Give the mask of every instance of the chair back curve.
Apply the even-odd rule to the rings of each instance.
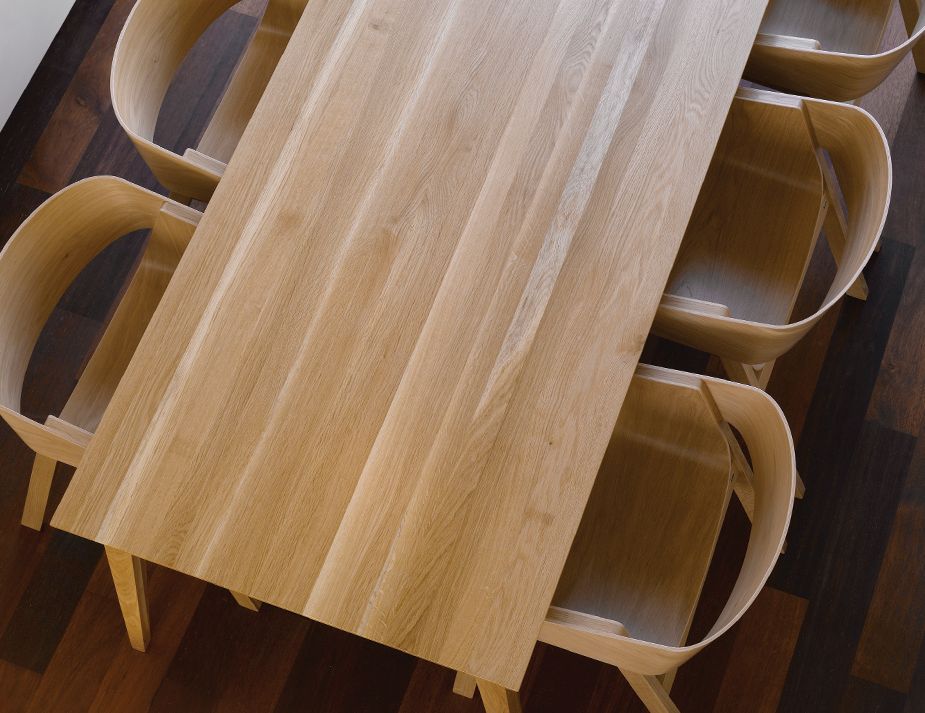
[[[921,50],[920,43],[925,35],[925,4],[918,8],[916,0],[900,0],[909,37],[898,46],[883,52],[868,54],[829,50],[819,46],[815,38],[799,38],[775,35],[759,34],[744,71],[744,78],[762,85],[792,93],[843,102],[852,101],[870,92],[882,83],[910,51],[915,51],[918,60]]]
[[[255,34],[243,55],[201,142],[200,151],[189,149],[182,156],[153,142],[158,115],[173,78],[189,52],[208,27],[235,4],[238,0],[138,0],[125,23],[113,56],[110,85],[113,109],[117,119],[161,184],[178,195],[208,202],[222,175],[225,167],[300,17],[308,0],[270,0]]]
[[[751,531],[745,557],[736,582],[724,607],[713,627],[702,640],[684,646],[671,646],[635,638],[623,626],[612,621],[585,616],[580,621],[569,621],[570,612],[562,611],[560,620],[551,626],[548,619],[541,631],[541,640],[638,674],[657,676],[676,668],[728,631],[747,611],[769,578],[783,546],[789,525],[796,482],[796,471],[793,441],[783,413],[771,397],[757,388],[713,378],[697,376],[660,368],[640,365],[636,378],[651,378],[705,389],[715,404],[719,418],[738,430],[747,446],[752,465],[754,497]],[[580,634],[583,629],[594,634],[590,639]]]
[[[888,143],[879,124],[867,111],[855,106],[817,99],[776,96],[770,92],[742,89],[736,100],[797,101],[801,107],[816,148],[821,170],[824,162],[831,159],[831,168],[840,190],[846,218],[844,251],[838,258],[838,269],[825,299],[817,310],[798,321],[782,324],[769,324],[742,319],[719,311],[707,312],[680,302],[665,301],[659,308],[653,329],[659,335],[680,341],[696,348],[747,364],[762,364],[776,359],[795,345],[855,283],[875,250],[886,219],[892,187],[892,170]]]
[[[152,228],[142,263],[154,256],[154,271],[172,271],[192,233],[199,213],[119,178],[106,176],[86,179],[67,187],[50,198],[31,214],[13,235],[0,253],[0,383],[0,415],[34,451],[71,463],[81,453],[87,442],[67,428],[51,428],[21,414],[21,396],[28,364],[43,327],[67,289],[85,267],[108,245],[125,235],[139,230]],[[117,338],[111,334],[113,325],[124,319],[123,303],[132,302],[131,295],[147,288],[151,280],[137,280],[137,270],[97,349]],[[96,425],[78,420],[70,423],[79,430]],[[91,371],[93,357],[84,371]]]

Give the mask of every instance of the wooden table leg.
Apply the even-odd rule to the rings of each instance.
[[[454,680],[453,693],[469,698],[473,698],[477,685],[476,679],[471,675],[458,671]]]
[[[256,612],[260,609],[262,602],[259,601],[239,592],[230,589],[229,591],[237,603],[244,608]]]
[[[122,613],[131,645],[133,649],[144,652],[150,639],[150,629],[146,593],[146,577],[144,564],[142,560],[123,551],[106,547],[106,553]]]
[[[487,713],[522,713],[518,693],[505,688],[497,684],[478,679],[477,683],[485,709]]]
[[[40,531],[42,528],[49,495],[57,463],[56,461],[41,454],[36,454],[28,488],[22,519],[22,525]]]

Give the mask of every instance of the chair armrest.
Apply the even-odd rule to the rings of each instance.
[[[821,43],[815,39],[763,33],[759,33],[756,37],[756,44],[761,44],[770,47],[798,50],[817,50],[821,49]]]

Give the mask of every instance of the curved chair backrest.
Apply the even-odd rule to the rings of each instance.
[[[717,355],[749,364],[761,364],[777,358],[798,342],[854,284],[876,248],[886,217],[891,189],[892,175],[888,145],[879,124],[866,112],[854,106],[814,99],[793,97],[755,90],[740,90],[735,101],[758,101],[783,104],[783,110],[800,107],[814,139],[821,173],[830,175],[829,184],[836,179],[842,195],[831,196],[831,202],[845,203],[845,245],[842,254],[837,256],[838,270],[828,294],[818,310],[797,322],[785,324],[765,324],[729,316],[720,310],[706,311],[696,305],[673,302],[670,296],[660,305],[653,329],[655,333]],[[829,169],[823,149],[833,164]]]
[[[605,620],[600,620],[601,626],[593,637],[567,635],[569,624],[567,619],[559,624],[559,636],[547,637],[541,632],[541,640],[584,654],[626,670],[645,675],[659,675],[677,667],[729,630],[745,613],[768,579],[783,546],[790,519],[796,479],[793,442],[784,416],[775,402],[763,392],[750,386],[643,365],[638,368],[635,379],[650,379],[675,383],[679,386],[705,390],[715,405],[718,419],[736,428],[746,443],[752,464],[754,499],[752,526],[746,553],[739,575],[725,606],[711,630],[703,640],[684,646],[668,646],[634,638]],[[585,623],[577,623],[577,628],[588,627]]]
[[[873,90],[889,75],[908,53],[914,49],[925,33],[925,12],[917,7],[916,0],[902,0],[903,11],[909,36],[905,42],[888,51],[870,54],[836,51],[820,46],[816,38],[809,38],[759,34],[744,72],[744,77],[751,81],[788,92],[837,101],[852,101]]]
[[[124,180],[112,177],[95,177],[73,184],[47,200],[17,230],[0,253],[0,401],[0,415],[34,451],[69,463],[78,460],[85,443],[59,430],[36,422],[20,413],[22,389],[31,354],[47,320],[70,284],[100,251],[120,237],[141,229],[152,229],[144,255],[100,343],[85,370],[88,378],[81,377],[81,388],[88,392],[84,399],[75,391],[68,403],[69,424],[92,432],[109,395],[90,394],[100,382],[105,382],[136,345],[156,304],[146,297],[152,293],[160,295],[193,233],[199,213]]]
[[[199,147],[206,153],[187,151],[183,157],[153,142],[158,115],[172,80],[187,54],[210,25],[238,0],[138,0],[125,24],[113,57],[111,80],[112,103],[116,117],[160,182],[170,190],[180,195],[205,201],[210,198],[235,147],[300,17],[307,0],[270,0],[256,34],[244,54]]]

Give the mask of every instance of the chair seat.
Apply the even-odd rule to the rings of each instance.
[[[818,234],[824,205],[824,183],[807,124],[800,107],[753,101],[738,101],[733,104],[687,230],[665,292],[727,306],[733,318],[769,324],[788,324]]]
[[[820,42],[822,50],[847,53],[874,54],[879,50],[884,30],[891,11],[892,0],[772,0],[759,31],[763,33],[814,39]]]
[[[731,470],[729,448],[707,396],[697,387],[636,379],[630,389],[558,587],[552,605],[622,623],[632,637],[674,647],[685,641],[729,501]]]

